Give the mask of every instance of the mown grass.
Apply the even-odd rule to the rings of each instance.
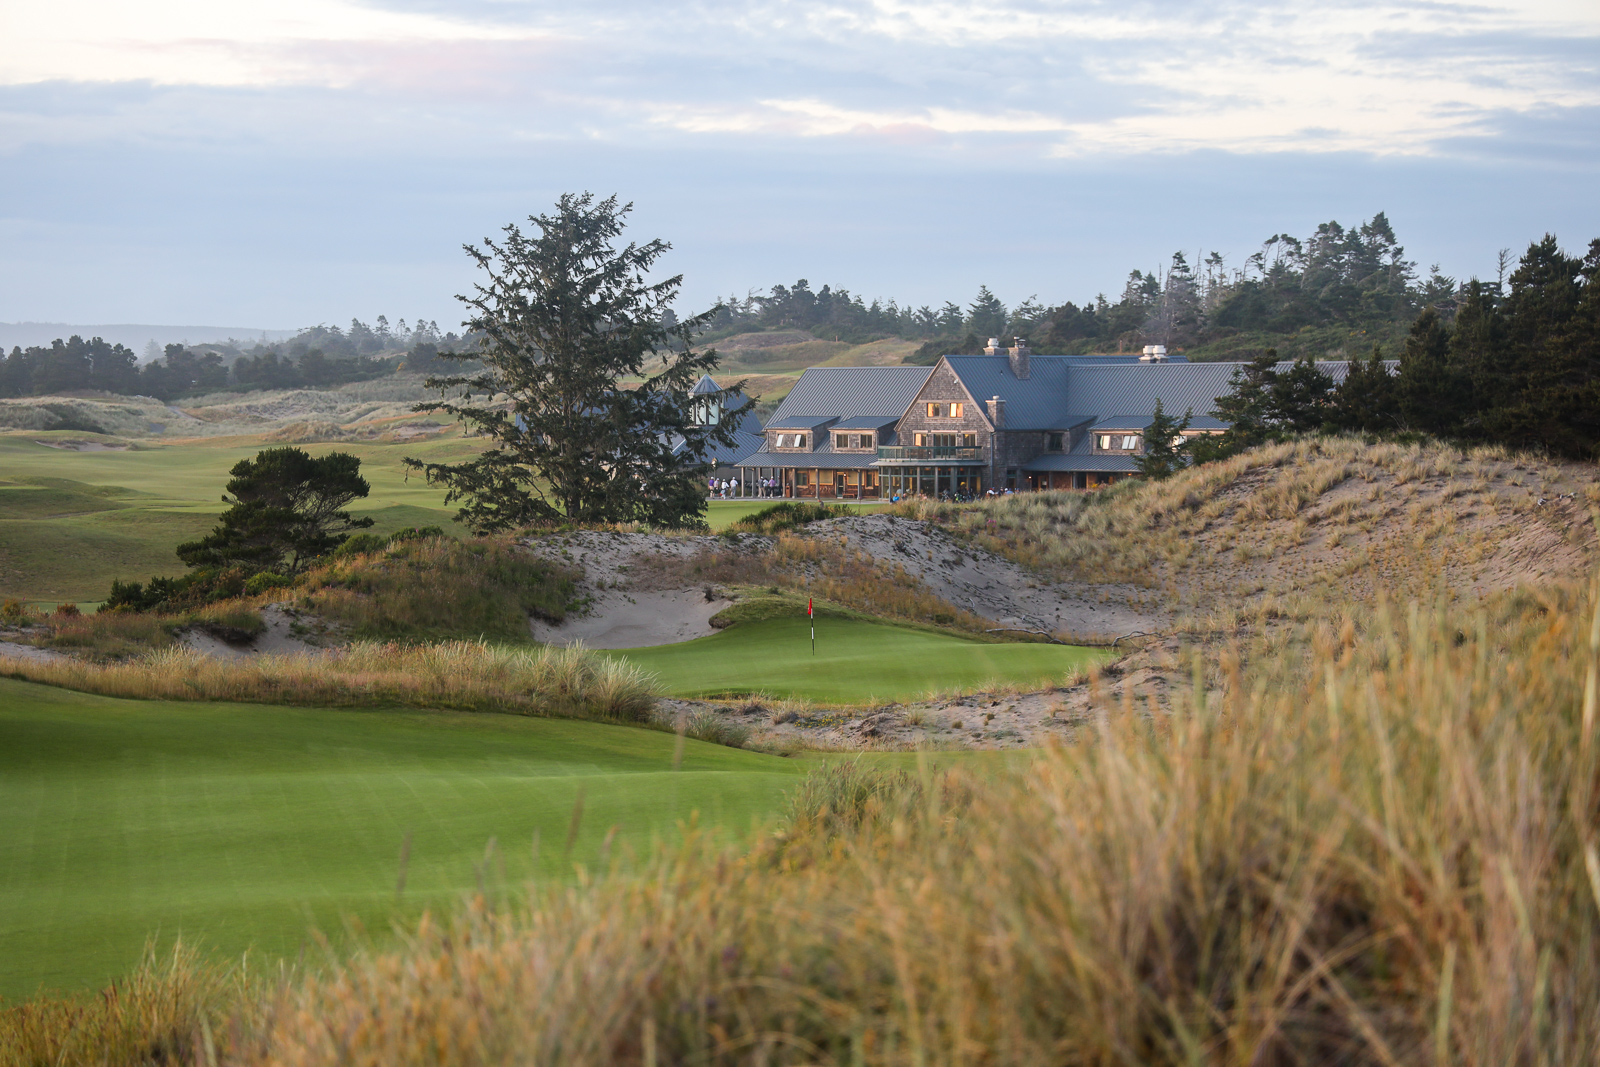
[[[142,581],[178,570],[174,547],[207,533],[225,506],[219,499],[230,466],[264,447],[261,437],[142,443],[127,451],[75,452],[36,443],[50,434],[0,434],[0,492],[13,507],[0,508],[0,595],[52,607],[56,602],[98,603],[114,578]],[[454,455],[464,448],[459,438],[406,443],[348,442],[307,448],[316,455],[336,448],[358,455],[373,492],[352,510],[376,519],[375,533],[432,525],[455,531],[454,510],[443,507],[443,491],[405,477],[403,455]]]
[[[703,825],[742,835],[756,818],[780,810],[784,791],[800,772],[795,762],[684,740],[667,733],[555,719],[379,709],[353,710],[158,700],[129,701],[0,679],[0,959],[0,994],[13,1003],[45,986],[69,991],[100,987],[136,967],[148,937],[167,961],[178,937],[213,958],[251,951],[250,972],[260,974],[304,950],[319,955],[316,930],[339,943],[351,918],[379,937],[396,917],[414,919],[425,905],[449,909],[464,892],[517,893],[528,878],[569,880],[575,863],[594,867],[604,848],[645,851],[697,812]],[[159,1014],[178,1009],[153,991],[144,1002],[137,980],[112,999],[118,1011]],[[0,1063],[16,1063],[15,1014],[0,1023]],[[131,1039],[115,1062],[138,1062],[141,1051]],[[102,1062],[97,1051],[65,1062]]]
[[[1033,688],[1060,683],[1106,657],[1095,650],[1055,645],[975,642],[951,635],[857,619],[826,617],[816,622],[816,650],[813,656],[808,619],[800,616],[742,623],[710,636],[677,644],[605,654],[653,675],[668,694],[683,697],[735,697],[756,694],[818,702],[864,704],[915,699],[931,693],[1015,685]]]
[[[742,852],[693,836],[640,870],[533,894],[526,905],[477,904],[419,923],[402,946],[381,945],[260,987],[209,1016],[223,1055],[247,1064],[748,1063],[1218,1064],[1593,1063],[1600,1051],[1600,622],[1594,589],[1556,588],[1474,609],[1376,609],[1359,628],[1314,627],[1302,634],[1309,663],[1286,656],[1243,675],[1234,656],[1196,665],[1195,695],[1152,717],[1135,702],[1105,712],[1080,744],[1054,747],[1013,775],[920,772],[875,782],[840,772],[806,790],[786,826]],[[178,1008],[140,1019],[145,1035],[189,1035],[184,1059],[199,1063],[206,1033]],[[33,1061],[46,1061],[70,1036],[29,1037]]]

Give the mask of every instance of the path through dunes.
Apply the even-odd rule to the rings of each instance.
[[[605,836],[616,826],[614,848],[643,848],[697,811],[702,823],[741,833],[782,806],[784,793],[806,769],[800,762],[689,741],[674,771],[674,735],[635,728],[501,715],[341,710],[117,700],[0,679],[0,903],[0,996],[17,999],[39,988],[86,989],[128,972],[150,935],[167,945],[178,935],[233,956],[250,947],[269,957],[296,954],[312,925],[336,937],[353,914],[370,930],[385,931],[391,919],[474,889],[481,869],[490,888],[519,886],[528,876],[567,877],[574,862],[595,865]],[[408,833],[412,841],[402,908],[394,908],[400,855]],[[579,796],[583,815],[569,856],[565,848]]]

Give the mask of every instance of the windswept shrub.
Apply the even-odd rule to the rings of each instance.
[[[770,535],[810,523],[852,514],[851,509],[844,506],[801,501],[786,501],[766,507],[728,526],[727,530]]]

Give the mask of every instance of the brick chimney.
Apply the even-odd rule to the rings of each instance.
[[[1005,401],[998,396],[994,396],[986,403],[989,420],[996,430],[1004,429]]]
[[[1018,380],[1025,380],[1029,379],[1031,350],[1022,338],[1014,338],[1014,345],[1008,351],[1010,367],[1013,374]]]

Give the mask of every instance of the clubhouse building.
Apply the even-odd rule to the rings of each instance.
[[[991,490],[1090,489],[1132,476],[1158,399],[1174,418],[1192,409],[1189,434],[1222,432],[1227,426],[1215,417],[1215,400],[1230,393],[1237,363],[1192,363],[1168,356],[1158,345],[1130,356],[1054,356],[1033,354],[1020,339],[1008,349],[992,338],[984,356],[944,356],[933,366],[819,367],[807,369],[761,430],[760,444],[730,463],[747,497],[775,484],[773,495],[794,498],[874,499],[913,495],[975,497]],[[1347,363],[1319,363],[1337,381],[1344,379]]]

